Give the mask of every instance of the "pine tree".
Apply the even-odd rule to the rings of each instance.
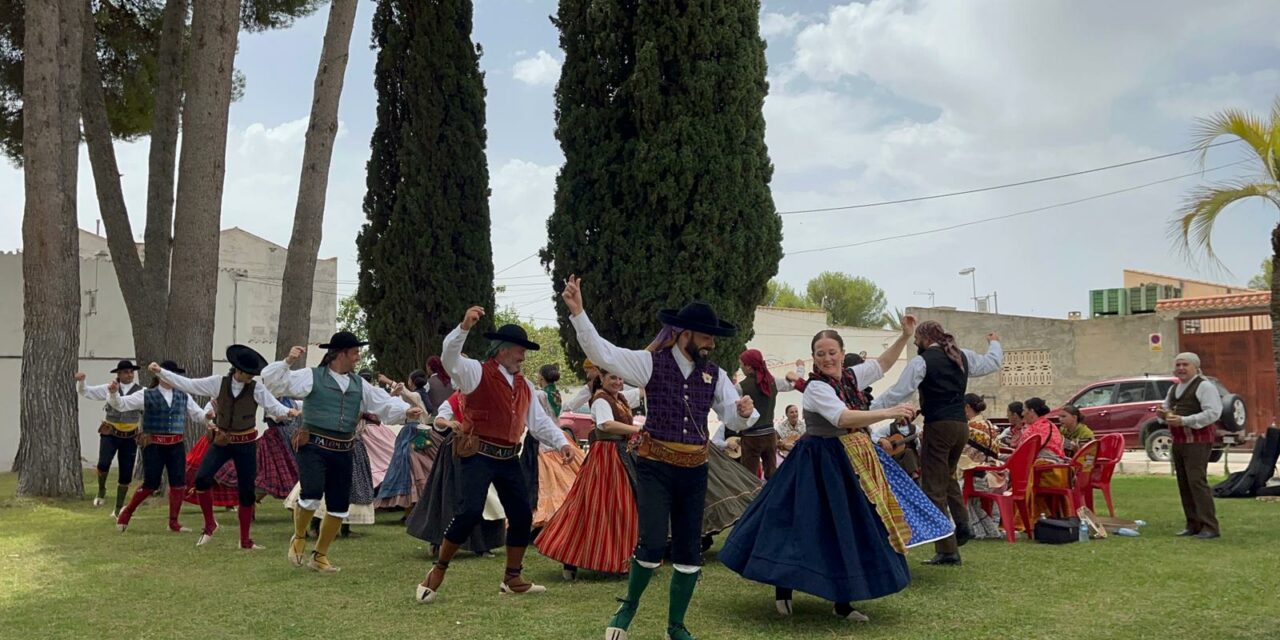
[[[666,0],[595,2],[563,0],[556,20],[566,57],[557,91],[557,132],[566,160],[557,181],[556,209],[548,224],[549,244],[542,257],[560,289],[570,272],[583,277],[592,317],[602,334],[628,347],[644,346],[657,331],[656,311],[700,299],[712,304],[722,318],[739,326],[738,337],[719,341],[715,359],[731,364],[751,336],[754,310],[781,258],[781,225],[768,187],[773,172],[764,141],[763,101],[767,91],[764,44],[759,35],[759,2],[743,0]],[[562,334],[572,363],[580,365],[582,353],[567,322],[562,322]],[[557,310],[563,319],[567,311],[561,302]]]
[[[368,338],[382,372],[399,379],[423,365],[430,354],[439,353],[444,336],[456,326],[467,307],[478,304],[494,310],[493,257],[490,239],[483,74],[479,70],[480,49],[471,42],[472,4],[469,0],[380,0],[373,21],[374,42],[378,52],[374,83],[379,97],[377,123],[372,139],[364,209],[368,220],[356,241],[361,269],[357,299],[367,314]],[[489,315],[472,333],[467,352],[478,357],[484,348],[480,335],[493,326]]]

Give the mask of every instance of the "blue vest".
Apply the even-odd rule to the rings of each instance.
[[[172,389],[172,403],[166,403],[165,399],[158,388],[144,390],[144,409],[142,419],[142,428],[145,433],[162,434],[182,434],[184,430],[187,410],[188,396],[183,392],[177,389]]]

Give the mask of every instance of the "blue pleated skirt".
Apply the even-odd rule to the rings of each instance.
[[[780,468],[747,509],[724,543],[718,559],[726,566],[749,580],[806,593],[835,602],[870,600],[902,591],[911,581],[905,558],[889,544],[887,532],[875,509],[862,490],[858,479],[839,438],[801,438]]]
[[[919,487],[892,457],[877,446],[875,448],[889,486],[898,501],[911,532],[911,537],[907,544],[909,548],[931,543],[949,537],[954,531],[954,526],[950,518],[941,512],[928,498]]]
[[[379,500],[412,494],[412,468],[411,464],[412,448],[412,443],[417,431],[417,423],[410,423],[402,426],[396,438],[390,463],[376,496]]]

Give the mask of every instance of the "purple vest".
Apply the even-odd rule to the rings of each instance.
[[[670,347],[653,353],[653,372],[646,386],[647,415],[644,428],[655,439],[668,442],[692,444],[705,444],[708,438],[707,423],[708,415],[713,406],[716,386],[719,380],[719,368],[714,364],[709,362],[700,369],[696,367],[688,378],[684,377]]]

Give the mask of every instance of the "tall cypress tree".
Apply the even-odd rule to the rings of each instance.
[[[719,341],[716,360],[731,364],[751,336],[754,310],[781,258],[781,224],[768,187],[773,172],[764,141],[763,101],[767,91],[764,43],[759,35],[758,0],[660,0],[597,2],[562,0],[557,18],[565,60],[557,93],[557,132],[566,160],[557,181],[556,209],[548,223],[549,243],[541,258],[552,271],[558,290],[570,272],[582,276],[594,322],[604,335],[632,348],[645,345],[657,330],[656,311],[699,299],[712,303],[722,317],[741,328],[736,338]],[[572,363],[580,364],[583,355],[566,321],[561,330]],[[568,311],[559,303],[561,318]]]
[[[493,260],[490,235],[483,76],[479,69],[480,49],[471,42],[472,4],[469,0],[379,0],[374,18],[373,39],[378,52],[374,83],[379,98],[364,208],[368,220],[356,241],[361,269],[357,300],[366,313],[371,347],[383,372],[399,378],[422,366],[430,354],[439,353],[442,339],[458,323],[467,307],[477,304],[493,310]],[[493,325],[489,320],[472,333],[471,354],[478,355],[480,333]]]

